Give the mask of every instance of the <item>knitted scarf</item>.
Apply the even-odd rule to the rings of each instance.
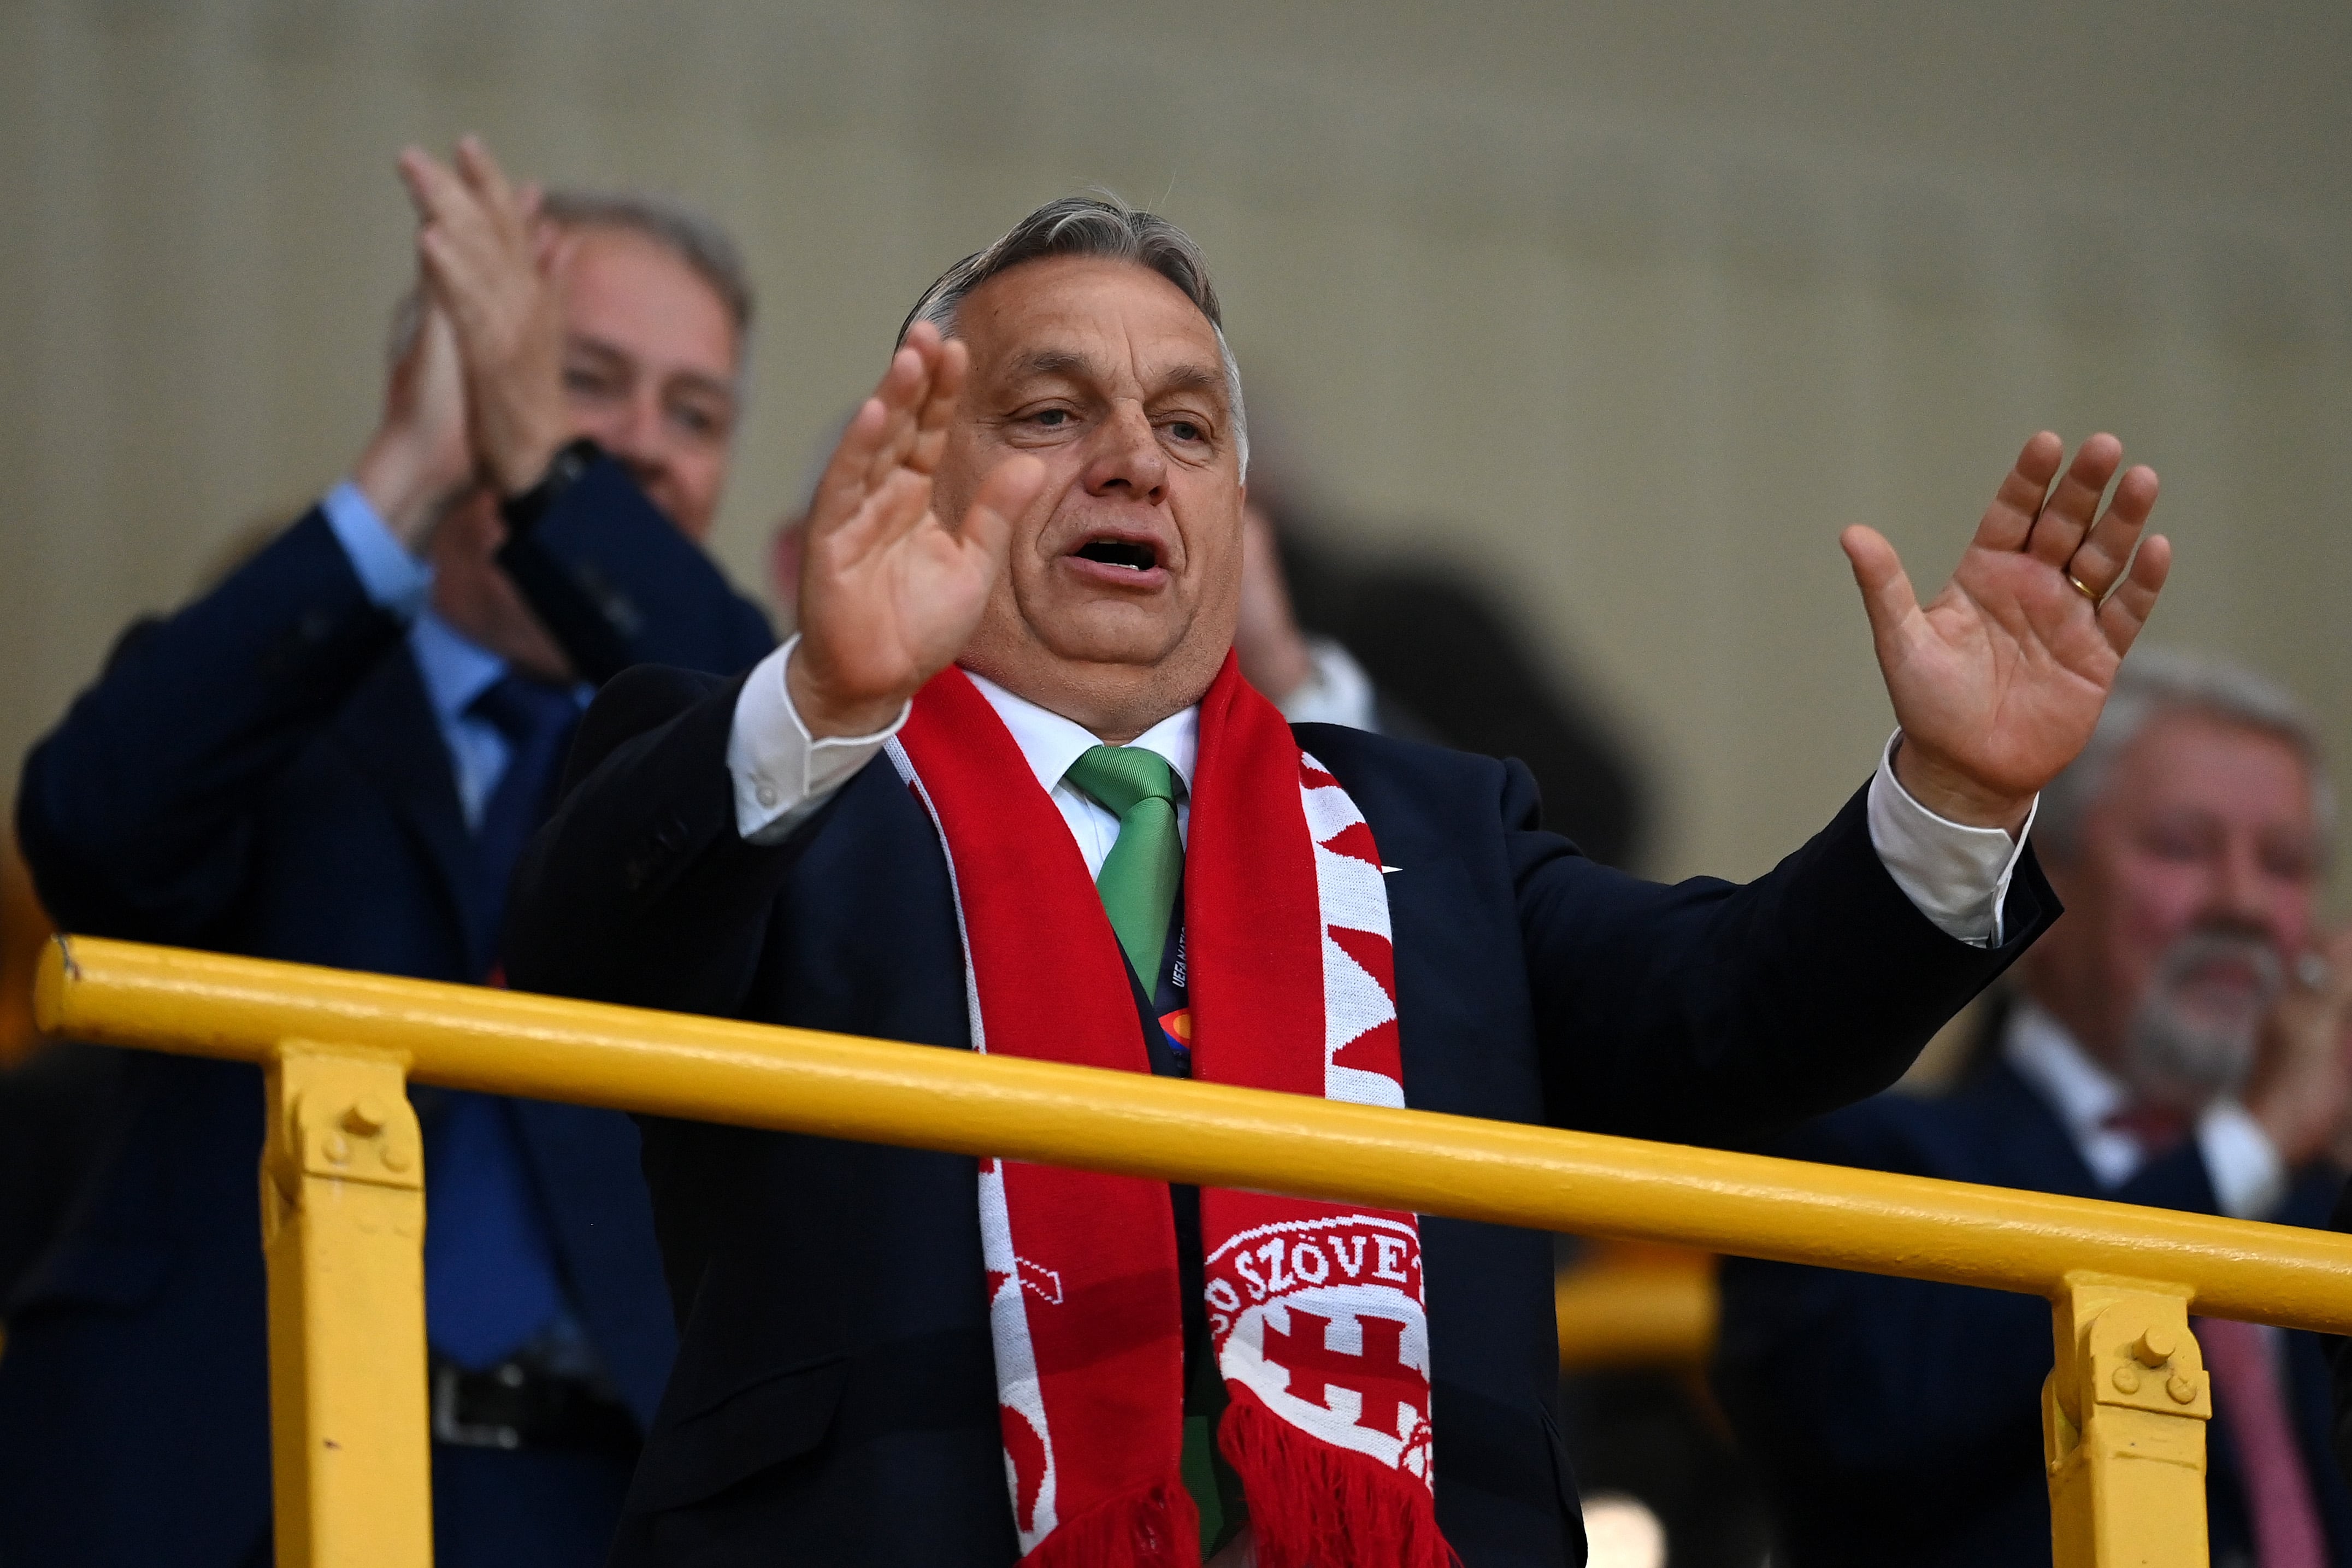
[[[1412,1215],[1210,1188],[1201,1194],[1205,1289],[1214,1354],[1229,1396],[1218,1445],[1243,1481],[1261,1568],[1441,1567],[1454,1561],[1433,1519],[1428,1342],[1417,1226]],[[1010,1161],[982,1162],[979,1200],[1005,1460],[1024,1565],[1192,1566],[1200,1561],[1198,1513],[1180,1478],[1183,1346],[1174,1232],[1164,1184]],[[1202,703],[1183,890],[1193,1074],[1210,1081],[1394,1107],[1402,1104],[1388,904],[1379,855],[1365,817],[1229,658]],[[991,705],[958,669],[927,684],[888,754],[939,829],[959,908],[973,1046],[985,1052],[1141,1072],[1150,1070],[1120,948],[1068,828]]]

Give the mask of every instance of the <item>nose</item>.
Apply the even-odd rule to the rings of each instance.
[[[1138,402],[1122,401],[1115,404],[1097,436],[1085,475],[1087,493],[1101,498],[1122,494],[1149,505],[1157,505],[1166,498],[1168,479],[1167,459],[1148,417]]]

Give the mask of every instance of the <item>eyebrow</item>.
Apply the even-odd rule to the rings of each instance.
[[[1076,350],[1044,349],[1031,353],[1014,363],[1015,378],[1033,376],[1100,375],[1099,368],[1091,357]],[[1171,367],[1160,375],[1153,392],[1210,391],[1217,394],[1222,406],[1228,390],[1223,367],[1210,367],[1196,363],[1181,363]]]
[[[585,352],[600,359],[632,367],[639,365],[635,356],[614,343],[583,333],[566,333],[567,346]],[[740,396],[739,384],[695,369],[674,371],[668,378],[684,382],[691,388],[706,391],[732,402]]]

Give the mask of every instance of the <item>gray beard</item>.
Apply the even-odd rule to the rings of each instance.
[[[2126,1033],[2126,1059],[2133,1086],[2145,1099],[2195,1112],[2242,1087],[2252,1067],[2260,1023],[2284,984],[2283,966],[2270,942],[2236,931],[2199,931],[2183,937],[2167,953]],[[2260,976],[2255,995],[2245,1005],[2217,1009],[2195,1001],[2193,977],[2202,966],[2218,959],[2243,961]]]

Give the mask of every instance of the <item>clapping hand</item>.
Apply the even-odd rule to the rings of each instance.
[[[431,299],[419,297],[403,308],[415,310],[413,330],[390,377],[382,421],[352,470],[354,481],[396,539],[413,553],[422,554],[438,522],[475,482],[475,465],[467,434],[462,372],[450,322]]]
[[[2060,437],[2044,431],[2029,441],[1989,508],[1948,584],[1923,607],[1888,541],[1869,527],[1850,527],[1841,539],[1864,600],[1878,658],[1903,735],[1895,768],[1906,791],[1934,813],[1964,824],[2021,829],[2036,794],[2079,752],[2092,732],[2121,662],[2152,610],[2171,563],[2168,540],[2140,536],[2158,496],[2157,475],[2145,466],[2125,472],[2103,517],[2097,504],[2122,461],[2121,444],[2104,433],[2086,440],[2053,491],[2065,453]]]
[[[434,299],[449,318],[464,367],[467,410],[477,459],[485,479],[510,496],[537,484],[572,429],[562,388],[563,331],[560,300],[551,279],[561,242],[537,217],[537,191],[513,187],[487,149],[474,137],[460,141],[452,167],[413,147],[402,153],[398,167],[419,214],[418,256]]]
[[[1006,458],[983,479],[961,526],[950,530],[932,511],[933,480],[969,364],[965,344],[942,339],[930,322],[918,322],[843,435],[816,490],[806,531],[799,603],[800,638],[785,677],[793,706],[812,736],[868,734],[886,728],[925,681],[952,662],[974,632],[1005,560],[1013,521],[1035,499],[1045,480],[1045,466],[1031,457]]]
[[[2347,1110],[2352,1104],[2352,929],[2319,937],[2315,951],[2300,955],[2296,973],[2263,1021],[2252,1068],[2241,1096],[2245,1108],[2268,1133],[2284,1162],[2293,1169],[2335,1146],[2340,1158]]]

